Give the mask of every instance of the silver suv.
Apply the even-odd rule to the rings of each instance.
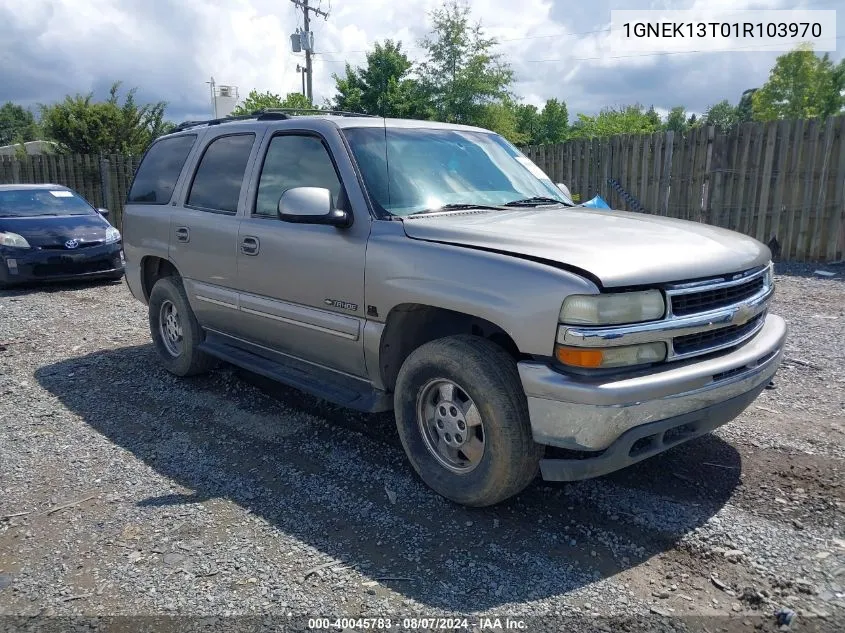
[[[142,160],[129,193],[123,228],[127,283],[135,297],[148,305],[151,335],[165,368],[180,377],[209,370],[222,360],[350,408],[370,412],[394,410],[399,437],[412,467],[429,487],[454,502],[472,506],[493,505],[519,492],[540,473],[545,480],[579,480],[615,471],[715,429],[738,416],[771,381],[781,361],[786,331],[785,320],[767,312],[774,288],[770,249],[752,238],[712,226],[641,214],[578,207],[541,169],[501,136],[484,129],[425,121],[397,120],[329,113],[266,111],[245,117],[187,123],[153,143]]]

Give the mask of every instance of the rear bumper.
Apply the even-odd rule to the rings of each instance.
[[[116,243],[69,251],[0,248],[0,283],[6,284],[29,283],[43,281],[56,281],[108,277],[116,277],[123,274],[125,266],[121,243]]]
[[[594,457],[576,460],[548,460],[574,462],[557,469],[550,463],[543,464],[543,477],[555,479],[579,479],[613,471],[667,449],[672,446],[712,430],[736,417],[752,402],[776,373],[781,361],[787,328],[783,318],[768,314],[764,326],[757,334],[732,352],[713,358],[673,364],[654,372],[620,380],[578,378],[561,374],[545,364],[524,362],[519,364],[519,372],[527,398],[534,439],[539,443],[568,449],[595,453]],[[651,448],[643,452],[644,440],[652,437]]]

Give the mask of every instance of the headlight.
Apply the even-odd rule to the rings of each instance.
[[[657,290],[647,290],[649,291],[593,295],[572,295],[566,298],[560,310],[560,319],[561,323],[584,325],[607,325],[631,323],[660,319],[665,313],[665,303],[661,292]]]
[[[24,237],[18,234],[9,232],[0,232],[0,245],[15,248],[30,248],[30,245]]]
[[[627,346],[600,348],[582,348],[557,345],[555,349],[555,356],[560,363],[574,367],[596,369],[627,367],[636,365],[661,362],[666,359],[667,349],[664,342],[654,342],[645,344]]]
[[[767,268],[766,272],[764,276],[764,284],[767,289],[772,287],[774,282],[773,264],[774,263],[770,262]]]
[[[116,242],[121,239],[121,234],[116,228],[112,227],[108,227],[106,230],[106,236],[105,243],[110,244]]]

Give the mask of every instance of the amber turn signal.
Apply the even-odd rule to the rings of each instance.
[[[603,361],[603,355],[602,350],[557,346],[556,353],[557,360],[563,364],[571,366],[589,368],[597,368],[601,366]]]

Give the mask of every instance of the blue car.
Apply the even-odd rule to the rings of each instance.
[[[0,185],[0,287],[21,283],[84,279],[105,279],[120,280],[124,274],[124,262],[121,233],[106,220],[107,210],[95,208],[76,192],[64,186],[49,184]]]

